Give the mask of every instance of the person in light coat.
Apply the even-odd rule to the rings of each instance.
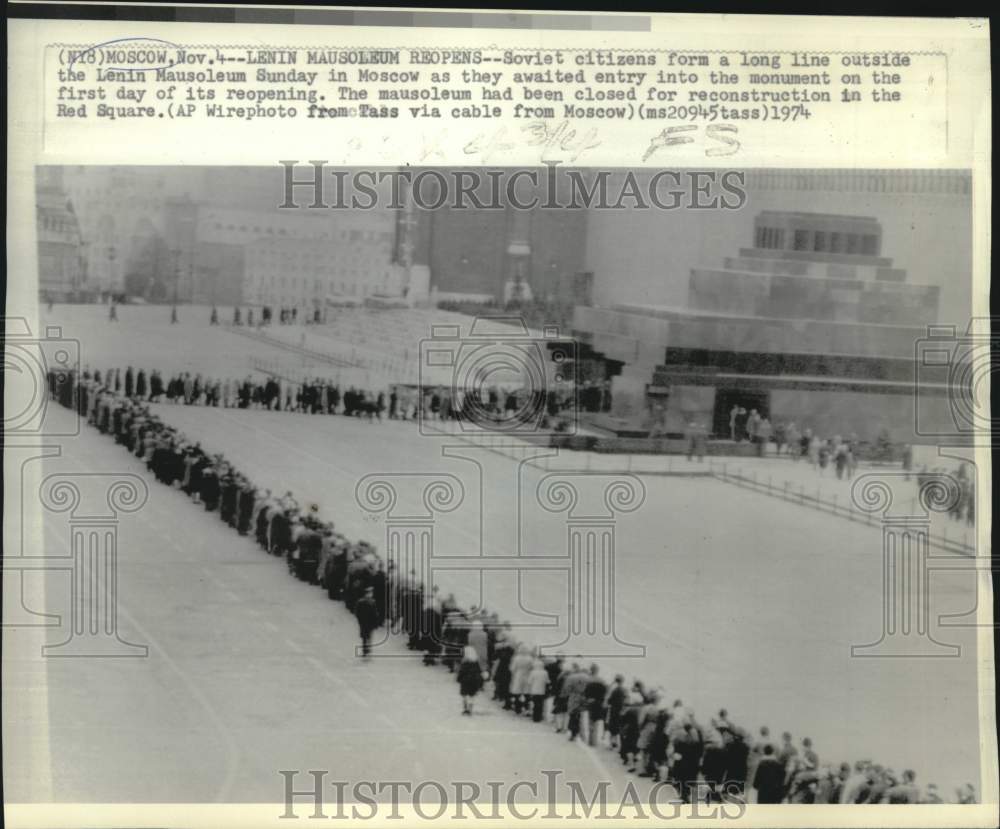
[[[484,629],[481,621],[477,620],[472,622],[467,638],[468,645],[474,648],[479,659],[480,665],[483,670],[489,670],[488,647],[489,643],[488,639],[488,635]]]
[[[512,699],[515,713],[520,714],[525,710],[528,696],[530,692],[529,676],[532,670],[534,661],[528,645],[522,643],[518,648],[517,652],[511,662],[511,678],[510,695]]]

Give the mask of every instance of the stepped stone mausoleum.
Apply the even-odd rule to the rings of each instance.
[[[682,433],[692,419],[703,423],[716,437],[728,437],[730,412],[735,405],[758,410],[774,423],[791,422],[824,436],[853,434],[871,442],[885,429],[894,441],[920,441],[914,432],[916,347],[938,318],[939,286],[908,283],[906,271],[893,266],[893,259],[882,254],[882,226],[874,217],[765,210],[754,218],[751,247],[742,248],[715,267],[696,267],[690,270],[687,307],[628,304],[575,308],[574,331],[593,357],[604,357],[614,374],[612,392],[617,414],[645,418],[663,433]],[[950,422],[946,368],[940,368],[931,385],[920,388],[925,417],[928,403],[945,433]]]

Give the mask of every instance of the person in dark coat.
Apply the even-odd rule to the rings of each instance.
[[[163,395],[164,389],[162,377],[158,370],[153,370],[151,374],[149,383],[150,389],[150,399],[155,402],[158,402]]]
[[[691,722],[684,722],[683,731],[673,742],[673,763],[670,774],[675,787],[682,800],[687,803],[691,803],[696,789],[696,783],[702,752],[702,738]]]
[[[509,697],[509,691],[512,677],[511,670],[511,663],[514,653],[513,644],[505,634],[502,639],[498,639],[495,648],[495,664],[493,676],[494,684],[494,698],[504,702],[504,708],[509,710],[511,706],[511,701]]]
[[[244,536],[249,534],[255,499],[256,491],[248,481],[243,483],[238,496],[238,510],[237,529],[240,535]]]
[[[374,592],[374,598],[376,603],[378,624],[381,626],[385,621],[387,612],[388,596],[388,588],[386,574],[383,561],[379,559],[376,564],[376,568],[371,577],[371,582]]]
[[[599,676],[598,665],[592,664],[590,670],[590,676],[584,691],[586,699],[586,708],[588,716],[588,726],[587,730],[590,745],[595,746],[602,742],[606,715],[605,701],[608,693],[607,683]]]
[[[470,623],[466,617],[456,605],[445,606],[443,613],[442,634],[443,645],[442,652],[442,662],[448,669],[453,674],[460,664],[467,638]]]
[[[629,693],[622,710],[619,734],[619,756],[630,772],[634,772],[639,754],[638,744],[641,725],[640,720],[644,698],[638,685]]]
[[[763,750],[763,754],[757,766],[752,786],[757,790],[757,803],[764,804],[782,803],[785,785],[785,768],[775,756],[773,746],[767,743]]]
[[[193,496],[196,502],[201,502],[201,496],[203,476],[204,471],[208,464],[208,460],[203,453],[199,451],[196,455],[192,463],[189,476],[188,493]]]
[[[221,488],[221,497],[220,516],[223,521],[235,527],[237,501],[236,497],[237,489],[237,483],[231,472],[223,476],[220,482]]]
[[[327,594],[330,599],[337,599],[343,597],[348,569],[348,547],[345,543],[337,546],[327,562],[326,570],[324,575],[326,584]]]
[[[723,735],[716,727],[707,731],[705,745],[702,760],[702,774],[708,789],[707,799],[709,803],[716,802],[721,802],[721,787],[724,781],[726,755]]]
[[[201,482],[201,499],[204,505],[206,511],[213,512],[218,509],[220,497],[220,486],[218,472],[215,466],[209,464],[202,469]]]
[[[362,656],[367,659],[370,655],[371,643],[371,635],[377,627],[377,611],[373,588],[368,587],[362,597],[355,603],[354,612],[358,621],[362,647]]]
[[[750,748],[746,740],[746,735],[742,728],[735,727],[724,734],[725,740],[725,780],[724,789],[727,794],[742,799],[745,794],[745,790],[748,773],[749,756]]]
[[[136,379],[136,385],[135,394],[141,399],[145,399],[147,390],[146,375],[144,370],[140,369],[137,374]]]
[[[628,698],[628,690],[625,686],[625,680],[623,675],[617,674],[607,699],[607,731],[609,735],[611,748],[618,749],[618,736],[620,732],[622,711]]]
[[[555,658],[546,662],[545,667],[549,677],[548,684],[548,693],[550,697],[554,697],[558,684],[558,680],[563,672],[565,658],[562,654],[558,654]],[[554,707],[554,699],[553,701],[553,709]]]
[[[480,665],[478,654],[473,646],[466,646],[463,654],[463,658],[457,673],[457,680],[459,684],[463,705],[462,715],[472,715],[474,699],[483,686],[483,671]]]
[[[655,715],[655,725],[646,749],[647,761],[645,773],[649,773],[655,783],[660,781],[660,768],[666,764],[669,739],[668,738],[668,730],[671,718],[671,711],[666,708],[660,708]]]

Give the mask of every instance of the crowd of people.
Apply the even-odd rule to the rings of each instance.
[[[918,492],[926,492],[932,479],[950,481],[950,485],[947,497],[948,517],[955,522],[964,522],[967,526],[974,527],[976,514],[975,505],[976,499],[975,476],[969,464],[961,463],[951,472],[941,465],[930,470],[926,464],[915,474]]]
[[[421,584],[414,573],[400,573],[367,542],[347,540],[313,505],[303,509],[290,491],[280,497],[254,483],[230,461],[190,441],[151,409],[152,377],[145,386],[129,368],[121,375],[116,371],[49,376],[50,395],[143,461],[159,482],[184,491],[194,504],[215,515],[242,536],[252,536],[265,553],[284,558],[294,576],[322,587],[332,599],[341,600],[358,621],[362,657],[370,656],[376,632],[401,636],[426,666],[442,666],[455,676],[462,702],[461,715],[472,716],[478,697],[488,692],[499,708],[597,748],[614,751],[630,773],[671,784],[683,801],[752,800],[759,803],[941,803],[942,798],[933,782],[921,787],[913,770],[897,771],[866,759],[852,764],[822,761],[809,737],[795,741],[787,731],[776,741],[765,726],[755,734],[732,720],[725,709],[704,721],[680,699],[671,700],[663,689],[619,674],[608,680],[597,665],[561,655],[546,656],[514,634],[511,625],[486,608],[462,608],[453,595],[442,595],[437,586]],[[170,387],[189,404],[196,396],[194,379],[178,375],[156,386],[165,397]],[[970,783],[955,792],[958,802],[975,802],[975,791]],[[207,394],[204,382],[197,393]]]
[[[516,417],[558,418],[563,402],[553,392],[548,395],[523,389],[487,388],[477,397],[459,392],[460,398],[455,400],[451,389],[445,387],[419,388],[400,384],[374,391],[350,386],[343,390],[335,381],[318,377],[305,378],[300,382],[274,375],[262,379],[250,374],[241,379],[222,379],[184,371],[164,377],[159,370],[134,369],[129,365],[123,372],[120,368],[84,370],[81,377],[124,397],[148,402],[225,408],[260,409],[311,414],[337,414],[362,417],[372,420],[414,420],[420,415],[427,420],[449,421],[461,418],[482,422],[485,417],[497,423]]]
[[[814,433],[811,428],[800,429],[794,422],[781,422],[773,424],[767,416],[754,408],[749,409],[735,404],[730,412],[729,423],[731,440],[738,442],[746,441],[754,445],[759,456],[767,454],[771,445],[778,456],[786,456],[794,460],[805,460],[822,475],[831,467],[838,479],[851,479],[857,470],[859,440],[856,435],[845,437],[840,435],[824,438]]]
[[[266,390],[251,379],[222,381],[183,374],[178,378],[187,385],[184,395],[173,393],[156,371],[147,375],[141,371],[134,381],[153,398],[179,402],[242,408],[261,407],[275,410],[334,413],[342,400],[346,414],[364,414],[374,418],[413,419],[421,405],[426,419],[441,420],[486,418],[499,422],[516,416],[548,421],[541,427],[561,431],[567,426],[558,415],[569,407],[589,412],[606,411],[610,408],[610,382],[585,381],[574,389],[535,391],[523,388],[490,388],[483,391],[481,400],[468,399],[459,391],[460,399],[453,399],[452,390],[444,386],[426,392],[425,399],[417,399],[411,387],[399,386],[373,394],[353,389],[341,393],[338,385],[320,378],[313,378],[298,382],[274,377],[271,389]],[[242,308],[235,306],[230,325],[262,328],[269,325],[323,324],[326,318],[321,309],[300,309],[296,307],[260,307],[255,318],[253,307]],[[209,326],[220,325],[219,308],[211,307]],[[109,322],[118,322],[117,304],[113,299],[109,306]],[[172,324],[179,322],[177,307],[172,306],[170,319]],[[357,392],[356,406],[350,404],[349,397]],[[117,391],[122,391],[122,379],[116,378]]]
[[[85,369],[80,378],[131,400],[146,402],[226,408],[261,409],[318,414],[338,413],[353,416],[367,415],[380,420],[387,411],[390,418],[413,416],[400,405],[402,387],[393,387],[388,391],[373,392],[351,386],[341,392],[340,385],[317,377],[296,383],[274,375],[263,379],[248,375],[242,379],[220,379],[184,371],[175,373],[166,378],[157,370],[134,369],[130,366],[123,371],[117,367],[106,371]]]

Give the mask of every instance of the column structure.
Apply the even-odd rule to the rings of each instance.
[[[615,631],[615,551],[617,514],[636,511],[645,500],[645,489],[640,479],[633,476],[562,472],[547,475],[540,480],[537,491],[538,500],[544,509],[555,513],[566,512],[568,590],[567,595],[566,640],[546,650],[582,657],[645,656],[645,646],[622,641]]]
[[[926,475],[916,500],[904,499],[908,509],[893,510],[893,486],[911,486],[903,472],[880,472],[861,475],[852,486],[852,498],[855,505],[864,511],[880,516],[882,523],[882,589],[881,636],[871,643],[851,646],[851,657],[929,657],[958,656],[960,647],[935,640],[931,615],[928,566],[930,517],[933,512],[947,512],[959,497],[958,481],[948,474]]]
[[[146,503],[149,488],[138,475],[107,473],[55,473],[43,479],[40,489],[40,501],[45,509],[56,513],[69,512],[71,590],[68,638],[57,644],[44,646],[42,655],[56,657],[144,657],[148,655],[148,646],[126,642],[118,632],[118,533],[120,513],[135,513]]]

